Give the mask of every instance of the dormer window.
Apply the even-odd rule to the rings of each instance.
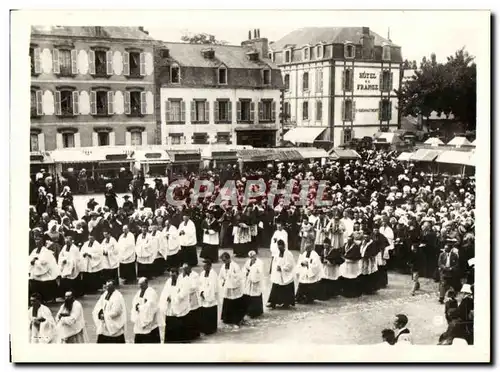
[[[353,59],[355,55],[355,46],[351,43],[346,43],[344,47],[344,57],[347,59]]]
[[[254,51],[254,52],[247,53],[248,57],[250,61],[258,61],[259,54],[257,54],[259,53]]]
[[[385,60],[387,60],[386,61],[391,59],[391,50],[390,45],[383,45],[382,50],[383,48],[382,59]]]
[[[170,68],[170,82],[173,84],[179,84],[180,82],[180,67],[177,65],[172,65]]]
[[[227,69],[224,67],[220,67],[218,70],[218,83],[223,85],[227,84]]]
[[[304,60],[309,60],[310,54],[310,49],[309,47],[305,47],[303,52]]]
[[[292,54],[291,50],[286,50],[285,53],[285,63],[290,63],[291,61],[291,52]]]
[[[268,55],[268,59],[269,59],[274,62],[274,52],[269,52]]]
[[[211,49],[206,49],[202,50],[203,57],[207,59],[214,59],[215,53],[214,49],[209,48]]]
[[[263,72],[263,81],[264,85],[270,85],[271,83],[271,70],[269,69],[264,69]]]
[[[316,55],[317,59],[322,59],[323,57],[323,45],[319,45],[317,46],[316,47]]]

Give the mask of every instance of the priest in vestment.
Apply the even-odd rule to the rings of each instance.
[[[73,236],[69,233],[65,238],[66,241],[59,255],[59,260],[58,264],[60,269],[61,276],[59,289],[61,294],[65,294],[67,291],[71,291],[76,297],[82,294],[80,275],[80,251],[77,246],[73,244]]]
[[[363,239],[360,246],[361,262],[362,262],[361,281],[360,283],[363,294],[371,294],[375,293],[377,289],[377,264],[376,257],[377,253],[376,247],[374,243],[370,238],[369,233],[365,233]]]
[[[100,297],[95,306],[92,314],[94,323],[96,327],[97,343],[125,343],[125,334],[127,318],[126,313],[126,306],[125,301],[121,293],[115,289],[115,283],[110,279],[106,284],[106,290]]]
[[[54,301],[58,295],[58,288],[56,280],[60,274],[60,270],[57,262],[55,258],[54,253],[47,248],[43,246],[43,241],[41,237],[37,236],[35,238],[36,248],[31,253],[29,257],[29,275],[30,293],[38,293],[41,297],[41,301],[45,302]]]
[[[360,243],[353,238],[354,234],[348,237],[344,250],[344,254],[343,257],[345,261],[342,264],[340,268],[340,280],[342,288],[342,293],[344,297],[354,298],[360,296],[362,292],[361,284],[362,264],[360,248]]]
[[[148,231],[148,227],[146,223],[141,224],[141,233],[137,236],[136,243],[136,251],[138,267],[137,272],[137,277],[145,277],[151,279],[154,275],[154,262],[157,256],[157,251],[153,250],[159,246],[153,245],[151,237]]]
[[[182,268],[182,272],[180,280],[184,281],[189,293],[189,312],[186,319],[191,340],[199,338],[200,334],[199,328],[200,316],[200,310],[199,312],[200,305],[199,288],[200,284],[199,279],[199,274],[192,270],[191,266],[184,264]]]
[[[308,304],[312,303],[317,299],[319,286],[322,276],[322,265],[320,257],[316,252],[313,244],[306,245],[306,249],[299,257],[297,263],[297,269],[296,267],[299,282],[296,297],[296,301],[299,303]]]
[[[283,225],[281,222],[277,222],[276,225],[277,229],[276,230],[273,234],[271,239],[270,248],[271,254],[274,258],[274,256],[279,254],[278,241],[280,241],[281,240],[284,244],[285,250],[288,250],[288,235],[287,231],[283,229]]]
[[[180,244],[181,244],[182,259],[182,263],[186,263],[192,267],[196,267],[198,264],[198,260],[196,248],[197,244],[197,235],[196,227],[193,221],[190,219],[189,212],[185,211],[183,216],[183,220],[180,224],[178,228]]]
[[[131,314],[131,321],[134,325],[134,343],[161,343],[160,330],[160,326],[163,320],[159,312],[158,301],[158,296],[155,290],[149,286],[147,278],[143,277],[138,280],[139,288],[132,301]]]
[[[43,344],[54,343],[56,339],[55,326],[55,321],[49,308],[42,304],[42,299],[40,293],[33,293],[30,298],[30,308],[28,309],[29,331],[29,343],[41,343]]]
[[[57,337],[60,343],[88,343],[88,338],[86,330],[86,324],[84,318],[83,308],[80,302],[75,299],[73,292],[67,291],[64,298],[64,302],[61,306],[56,316],[57,321],[56,328]]]
[[[218,314],[219,286],[217,273],[212,267],[212,262],[205,258],[204,263],[203,270],[200,274],[199,282],[200,282],[199,290],[200,296],[201,306],[199,310],[200,312],[200,332],[206,335],[212,334],[216,332],[218,327]]]
[[[124,225],[122,229],[123,232],[120,236],[118,240],[118,246],[120,263],[119,266],[119,276],[123,279],[125,284],[131,283],[136,280],[136,258],[135,247],[136,249],[135,239],[134,235],[129,231],[128,225]]]
[[[323,251],[321,255],[323,270],[323,276],[320,283],[319,300],[327,300],[332,298],[341,294],[341,287],[339,279],[340,277],[340,267],[344,260],[342,257],[343,250],[341,249],[332,247],[329,237],[324,239],[323,246]]]
[[[243,279],[241,270],[238,264],[231,260],[230,256],[226,251],[220,256],[223,263],[219,273],[219,281],[223,299],[222,312],[221,318],[224,324],[238,328],[243,319],[246,311],[245,302],[243,296]]]
[[[166,266],[167,270],[173,267],[180,267],[182,259],[181,247],[179,239],[178,230],[171,222],[171,218],[167,217],[165,221],[165,226],[162,232],[162,242],[161,251],[164,256],[166,260]]]
[[[272,285],[271,291],[269,297],[267,306],[273,309],[277,306],[280,306],[285,309],[295,305],[295,294],[294,275],[295,263],[293,255],[286,247],[284,241],[280,239],[277,242],[278,253],[272,258],[271,265],[271,273],[270,278]]]
[[[119,278],[118,271],[120,263],[120,253],[117,241],[114,237],[112,237],[109,230],[104,230],[103,233],[104,237],[101,243],[101,247],[103,248],[103,280],[105,281],[109,280],[113,280],[118,286],[119,283]]]
[[[263,301],[262,296],[264,281],[264,266],[262,260],[259,259],[255,251],[250,251],[248,255],[249,259],[246,262],[243,268],[244,282],[243,290],[246,307],[246,314],[251,318],[256,318],[263,314]]]
[[[203,235],[203,246],[200,254],[200,258],[206,259],[210,259],[214,263],[218,261],[219,253],[218,255],[219,241],[219,234],[220,226],[219,222],[215,218],[213,212],[209,211],[207,214],[207,218],[203,221],[202,225]]]
[[[83,290],[85,294],[94,293],[101,289],[103,284],[103,279],[104,259],[103,250],[100,244],[96,240],[95,236],[91,233],[87,242],[85,242],[80,251],[80,259],[81,271],[83,274]]]

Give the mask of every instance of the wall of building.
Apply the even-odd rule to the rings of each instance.
[[[32,38],[30,48],[35,48],[40,53],[39,64],[40,70],[31,76],[31,90],[41,91],[40,115],[31,118],[31,127],[32,133],[37,133],[44,138],[39,140],[40,150],[51,151],[61,146],[61,131],[68,129],[75,133],[75,146],[92,146],[95,141],[95,129],[105,127],[111,131],[110,140],[116,145],[127,145],[127,130],[133,127],[140,131],[145,131],[142,135],[144,145],[147,137],[147,144],[155,143],[154,86],[154,75],[153,50],[151,42],[128,40],[96,39],[72,37],[37,36]],[[90,115],[90,94],[91,90],[98,87],[106,88],[113,92],[114,101],[112,114],[103,116]],[[111,64],[113,73],[102,77],[90,75],[89,64],[90,49],[100,47],[111,51],[112,55]],[[78,91],[78,111],[75,115],[67,116],[55,115],[55,92],[62,88]],[[71,49],[76,57],[76,73],[69,76],[63,76],[53,72],[53,49]],[[128,89],[135,89],[145,92],[146,112],[137,116],[125,115],[124,92]],[[123,56],[126,51],[135,51],[144,53],[143,76],[125,76],[123,72],[124,65]]]
[[[230,133],[232,144],[236,144],[236,134],[237,130],[280,130],[280,124],[279,116],[280,108],[280,91],[276,89],[269,90],[263,89],[254,90],[250,89],[212,89],[202,88],[198,89],[192,88],[161,88],[160,93],[161,143],[165,145],[169,145],[169,133],[183,133],[187,145],[192,143],[192,137],[194,133],[207,133],[209,142],[215,142],[217,133]],[[168,124],[166,118],[166,102],[170,99],[182,99],[185,103],[185,124]],[[207,100],[209,103],[209,123],[205,124],[195,124],[191,123],[190,107],[191,103],[194,99]],[[255,104],[255,119],[254,123],[248,124],[237,123],[236,102],[240,99],[251,99]],[[272,99],[276,104],[276,117],[274,123],[258,123],[257,102],[263,99]],[[214,116],[214,103],[218,99],[228,99],[232,102],[231,119],[232,123],[215,123]],[[276,136],[279,137],[278,131]]]

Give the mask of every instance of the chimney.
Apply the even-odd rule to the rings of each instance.
[[[363,36],[366,35],[370,35],[370,31],[369,27],[362,27],[362,32]]]
[[[257,29],[254,29],[254,39],[257,39]]]
[[[95,29],[95,33],[97,37],[103,36],[102,35],[102,27],[98,26],[96,26]]]
[[[143,26],[140,26],[138,27],[139,31],[140,31],[145,34],[148,35],[149,35],[149,32],[145,30]]]
[[[371,59],[373,58],[374,46],[374,36],[370,34],[370,32],[369,27],[362,27],[362,35],[361,39],[362,51],[362,55],[364,59]]]
[[[246,48],[249,55],[255,50],[258,54],[258,58],[263,59],[268,58],[269,50],[269,43],[267,38],[260,36],[260,29],[254,29],[254,38],[252,39],[246,40],[241,43],[242,47]],[[250,57],[253,58],[255,57]]]
[[[260,29],[257,29],[257,38],[260,38]]]
[[[251,34],[251,30],[249,30],[248,35],[248,40],[251,40],[252,39]]]

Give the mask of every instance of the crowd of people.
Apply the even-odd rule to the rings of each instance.
[[[64,297],[73,303],[80,296],[106,288],[96,306],[94,317],[100,342],[122,342],[126,309],[116,285],[135,283],[140,278],[141,291],[130,311],[137,342],[158,342],[159,332],[154,325],[165,325],[164,342],[185,342],[217,330],[217,306],[222,305],[222,322],[239,327],[246,315],[255,317],[262,314],[262,286],[264,275],[268,275],[273,286],[266,305],[271,308],[284,308],[339,296],[352,297],[372,294],[388,285],[387,269],[410,273],[414,283],[411,294],[420,290],[419,276],[434,278],[439,284],[439,301],[446,305],[450,327],[439,342],[446,343],[455,338],[463,338],[472,343],[473,311],[471,298],[473,290],[475,180],[471,177],[453,177],[428,173],[418,165],[396,161],[396,152],[365,150],[360,152],[361,159],[344,162],[280,163],[240,170],[236,165],[184,174],[185,185],[174,189],[174,199],[186,201],[181,207],[167,203],[167,186],[159,180],[149,186],[141,174],[134,177],[130,185],[132,200],[126,194],[121,204],[111,184],[106,185],[105,204],[100,206],[91,198],[82,217],[76,215],[70,186],[65,186],[61,195],[61,205],[57,204],[52,176],[36,174],[30,214],[30,301],[34,304],[30,309],[30,328],[35,335],[43,329],[40,317],[48,321],[45,303]],[[268,185],[266,195],[253,198],[244,206],[246,182],[261,179]],[[286,195],[272,195],[271,182],[278,182],[279,189],[285,189],[289,180],[309,181],[310,189],[301,191],[298,181],[292,189],[289,201]],[[216,187],[192,204],[194,182],[201,179],[211,181]],[[227,180],[235,180],[237,206],[225,200],[216,204],[217,197],[228,192],[225,186]],[[148,279],[163,276],[167,270],[169,275],[162,294],[158,297],[147,284]],[[464,284],[470,287],[465,306],[448,306],[450,294],[461,292]],[[272,258],[269,272],[265,272],[258,254],[262,247],[270,248]],[[53,329],[66,322],[73,309],[78,313],[79,305],[57,314]],[[316,205],[319,180],[328,182],[321,199],[332,203],[328,207]],[[234,257],[248,257],[248,263],[241,269],[226,251],[232,248]],[[198,263],[199,246],[204,270],[199,274],[192,270]],[[224,263],[217,275],[210,266],[220,260]],[[298,201],[306,195],[307,202],[301,207]],[[298,260],[294,260],[293,249],[300,252]]]

